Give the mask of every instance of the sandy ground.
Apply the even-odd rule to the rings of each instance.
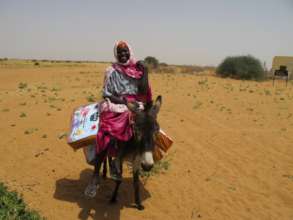
[[[59,138],[68,131],[70,115],[74,107],[88,103],[87,98],[92,94],[99,99],[103,78],[103,73],[108,64],[61,65],[45,66],[40,67],[31,65],[0,65],[0,132],[1,136],[0,153],[0,180],[8,185],[10,189],[22,193],[30,207],[37,210],[48,219],[100,219],[127,220],[198,219],[231,220],[240,219],[289,220],[293,219],[293,86],[291,82],[286,89],[284,81],[278,81],[273,88],[271,82],[250,82],[219,78],[212,75],[162,74],[150,74],[154,96],[161,94],[163,98],[163,104],[159,116],[160,125],[175,141],[166,158],[171,163],[167,171],[149,178],[141,188],[145,211],[139,211],[132,208],[133,198],[132,180],[127,173],[120,192],[118,205],[109,205],[108,200],[114,185],[111,180],[104,181],[96,198],[91,200],[84,198],[83,191],[90,177],[92,168],[86,164],[82,151],[74,152],[66,143],[66,138]]]

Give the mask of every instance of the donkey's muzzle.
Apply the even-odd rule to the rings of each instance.
[[[149,171],[153,168],[153,164],[146,164],[142,163],[141,165],[143,170],[147,172]]]
[[[146,171],[150,171],[152,168],[154,164],[153,156],[152,151],[146,151],[148,152],[144,152],[142,156],[142,158],[141,165],[143,170]]]

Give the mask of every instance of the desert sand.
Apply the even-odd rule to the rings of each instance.
[[[0,138],[0,181],[5,183],[11,190],[15,190],[22,194],[27,204],[48,219],[58,220],[85,219],[137,220],[188,219],[227,220],[293,220],[293,83],[289,83],[287,89],[284,81],[277,81],[274,88],[271,81],[259,82],[219,78],[212,73],[189,74],[175,73],[149,74],[154,97],[160,94],[164,97],[159,117],[160,125],[175,142],[164,159],[169,161],[168,169],[147,179],[143,179],[141,190],[145,211],[139,211],[133,208],[133,194],[131,174],[126,166],[123,184],[120,191],[118,204],[112,205],[108,203],[114,184],[109,178],[103,182],[95,199],[84,198],[83,191],[91,176],[92,167],[86,164],[82,150],[74,152],[66,142],[65,132],[68,132],[71,113],[75,107],[88,103],[93,97],[100,100],[104,71],[109,64],[105,63],[55,64],[42,64],[36,66],[30,62],[16,63],[0,64]]]

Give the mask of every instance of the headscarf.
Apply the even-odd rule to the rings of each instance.
[[[139,79],[143,76],[143,71],[138,69],[136,65],[136,60],[134,59],[132,50],[130,46],[127,42],[123,41],[118,41],[115,43],[114,50],[114,55],[116,59],[116,62],[112,65],[114,69],[121,73],[123,73],[132,78]],[[118,47],[127,47],[129,50],[130,56],[127,62],[125,63],[120,63],[118,59],[117,51]]]

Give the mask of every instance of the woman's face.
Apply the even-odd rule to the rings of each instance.
[[[129,60],[130,56],[130,52],[128,48],[126,47],[118,47],[117,50],[117,58],[120,63],[125,63]]]

